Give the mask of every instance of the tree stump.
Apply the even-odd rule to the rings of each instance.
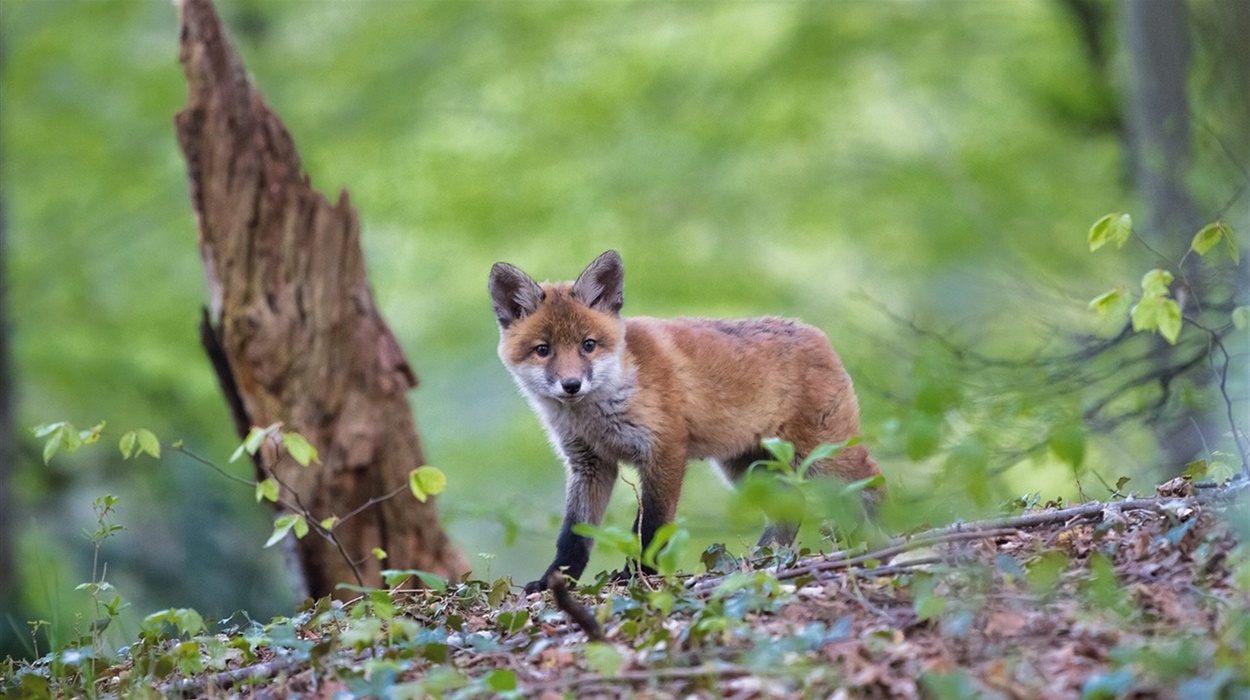
[[[176,133],[187,163],[191,200],[197,217],[200,249],[211,299],[200,331],[242,438],[251,427],[281,422],[285,429],[303,434],[318,450],[322,464],[304,468],[270,448],[256,453],[259,478],[273,474],[282,484],[282,500],[299,504],[318,520],[351,515],[333,530],[343,548],[314,532],[298,541],[296,549],[308,595],[331,595],[339,582],[381,586],[380,569],[419,569],[454,578],[468,569],[438,522],[434,500],[420,503],[404,490],[410,471],[426,462],[406,392],[418,382],[395,337],[379,315],[366,275],[357,214],[344,190],[335,204],[311,187],[290,134],[249,80],[210,0],[182,0],[180,58],[188,84],[188,105],[176,115]],[[375,547],[388,553],[384,564],[371,554]],[[398,496],[366,505],[398,490]]]

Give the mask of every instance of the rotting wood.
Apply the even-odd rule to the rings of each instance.
[[[176,117],[177,137],[185,157],[210,301],[200,330],[239,431],[279,422],[307,438],[319,450],[321,465],[305,469],[267,449],[258,454],[257,469],[262,479],[270,469],[283,485],[283,500],[304,505],[316,519],[345,515],[374,499],[403,487],[411,470],[426,462],[406,393],[418,382],[400,346],[378,312],[366,276],[357,214],[344,190],[335,204],[311,187],[290,134],[248,78],[210,0],[182,0],[180,58],[188,84],[188,104]],[[386,568],[423,570],[453,578],[465,572],[466,564],[439,524],[434,500],[422,504],[403,494],[379,503],[341,523],[334,531],[352,562],[346,561],[333,542],[311,534],[298,542],[297,555],[309,596],[331,595],[339,582],[356,582],[357,570],[365,585],[381,586],[382,563],[370,553],[377,547],[387,552]]]

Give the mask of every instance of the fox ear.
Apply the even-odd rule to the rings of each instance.
[[[545,297],[543,290],[536,282],[521,270],[509,264],[500,262],[493,265],[490,273],[489,288],[493,307],[500,326],[505,328],[535,312]]]
[[[608,250],[595,259],[581,274],[573,285],[572,295],[591,308],[609,314],[618,315],[623,305],[624,272],[622,259],[615,250]]]

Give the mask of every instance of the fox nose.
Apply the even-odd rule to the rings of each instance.
[[[576,395],[580,389],[582,384],[579,378],[570,378],[561,380],[561,386],[565,393],[569,395]]]

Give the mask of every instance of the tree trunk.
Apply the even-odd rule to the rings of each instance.
[[[381,586],[380,569],[419,569],[454,578],[466,570],[465,563],[440,526],[434,502],[418,503],[405,489],[410,471],[426,462],[406,392],[417,385],[416,378],[394,336],[379,315],[366,277],[357,216],[344,190],[334,205],[312,188],[288,131],[250,81],[209,0],[183,0],[180,57],[188,83],[188,104],[176,117],[177,135],[187,163],[191,198],[198,220],[200,248],[211,299],[201,332],[241,435],[250,427],[277,423],[306,437],[319,451],[322,464],[303,468],[269,448],[256,453],[260,479],[272,474],[283,484],[282,499],[308,511],[314,522],[333,516],[345,518],[333,531],[344,548],[313,532],[297,542],[297,553],[308,594],[317,597],[331,594],[339,582]],[[388,553],[384,564],[371,554],[375,547]]]
[[[13,384],[10,364],[7,280],[7,237],[5,229],[5,213],[0,200],[0,610],[10,611],[16,618],[12,621],[20,624],[25,619],[18,617],[18,586],[15,551],[16,529],[16,501],[12,491],[13,477],[18,450],[16,448],[17,436],[13,414]],[[18,650],[12,629],[0,630],[0,655],[18,654]]]
[[[1127,107],[1130,165],[1135,186],[1149,214],[1143,224],[1136,226],[1153,245],[1179,261],[1200,225],[1197,207],[1184,181],[1192,162],[1188,85],[1190,54],[1188,18],[1184,0],[1122,0],[1123,24],[1129,55],[1129,99]],[[1204,433],[1215,436],[1217,427],[1201,410],[1187,409],[1160,427],[1159,441],[1166,473],[1174,473],[1204,450]],[[1203,298],[1205,284],[1203,267],[1193,255],[1184,269],[1187,288],[1178,283],[1172,290],[1184,313],[1189,313],[1194,300]],[[1155,341],[1160,366],[1173,362],[1175,350],[1161,339]]]
[[[1130,58],[1130,84],[1128,114],[1131,165],[1134,181],[1150,214],[1142,230],[1156,242],[1177,242],[1181,245],[1164,245],[1163,250],[1183,253],[1199,224],[1195,205],[1184,180],[1192,161],[1188,91],[1189,25],[1184,0],[1123,0],[1124,27]]]

